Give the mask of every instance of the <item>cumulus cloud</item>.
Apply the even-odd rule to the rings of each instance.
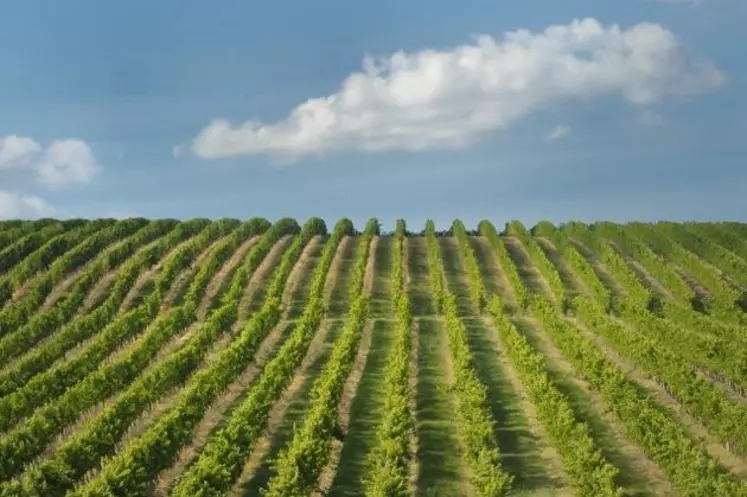
[[[100,168],[89,146],[84,141],[68,139],[54,141],[46,151],[44,159],[38,166],[39,180],[44,186],[51,188],[58,188],[72,184],[90,182],[98,172]]]
[[[0,168],[6,167],[12,167],[26,165],[32,158],[40,153],[42,149],[40,145],[33,139],[26,137],[20,137],[16,135],[10,135],[4,138],[0,138]]]
[[[563,125],[558,125],[545,137],[549,140],[556,140],[564,138],[568,136],[571,132],[571,128],[567,126]]]
[[[55,189],[73,184],[86,183],[90,182],[101,169],[89,145],[84,141],[76,139],[55,140],[44,150],[33,138],[10,135],[4,138],[0,138],[0,168],[25,168],[35,172],[37,182],[46,187]]]
[[[18,192],[4,191],[0,190],[0,219],[21,218],[31,218],[48,217],[53,216],[56,211],[53,207],[41,198],[33,195],[26,195]]]
[[[616,25],[604,26],[592,18],[549,27],[538,33],[522,30],[505,33],[501,39],[480,35],[473,43],[445,51],[429,50],[413,53],[397,52],[385,58],[363,57],[363,71],[350,74],[336,93],[300,103],[285,119],[269,124],[253,119],[236,126],[224,119],[215,120],[203,129],[193,141],[191,151],[198,156],[208,159],[269,153],[289,161],[303,155],[339,150],[416,150],[465,147],[487,132],[503,129],[531,113],[556,104],[617,95],[640,107],[663,99],[704,93],[725,83],[725,76],[709,61],[692,57],[684,52],[671,32],[658,24],[642,23],[625,30]]]

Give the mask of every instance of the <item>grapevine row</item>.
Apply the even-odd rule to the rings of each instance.
[[[502,242],[493,224],[490,221],[484,220],[479,223],[479,231],[480,235],[487,239],[497,255],[499,263],[506,275],[511,285],[514,289],[514,293],[518,304],[521,309],[525,309],[529,303],[529,296],[528,292],[524,286],[520,275],[509,254]]]
[[[223,427],[209,438],[199,457],[180,478],[172,495],[221,495],[226,492],[241,470],[243,462],[259,436],[267,420],[270,408],[291,377],[293,372],[304,355],[325,313],[325,305],[323,292],[327,275],[338,246],[343,237],[353,233],[353,227],[349,220],[343,219],[337,223],[331,236],[325,244],[321,258],[313,274],[306,306],[291,335],[286,340],[273,359],[267,363],[256,382],[249,388],[246,399],[235,408]]]
[[[107,226],[111,226],[112,222],[92,221],[54,237],[25,258],[0,278],[0,305],[11,299],[15,290],[19,288],[38,273],[48,268],[54,261],[65,253],[81,243],[93,233]]]
[[[463,223],[459,220],[455,220],[452,225],[452,229],[453,235],[456,239],[461,253],[467,255],[464,259],[465,267],[468,274],[470,294],[473,302],[479,312],[483,311],[487,302],[486,291],[482,279],[478,261],[471,246],[468,235]]]
[[[595,344],[583,336],[569,323],[548,312],[543,314],[545,321],[545,328],[551,335],[555,343],[574,365],[575,369],[589,381],[593,388],[600,392],[607,403],[626,427],[628,435],[637,442],[668,476],[670,480],[683,494],[709,496],[714,495],[747,496],[747,484],[738,481],[712,460],[688,435],[679,423],[671,414],[660,407],[616,366],[608,360]],[[605,333],[606,328],[614,328],[622,333],[630,332],[614,326],[598,305],[585,296],[575,298],[574,307],[578,315],[591,329]],[[656,356],[656,352],[651,352],[648,357]]]
[[[649,248],[647,244],[632,236],[617,224],[605,222],[595,224],[595,230],[599,235],[612,241],[633,258],[653,277],[660,281],[682,305],[690,306],[695,297],[694,291],[670,265],[659,255]]]
[[[55,285],[77,268],[90,261],[94,263],[93,267],[102,266],[108,257],[117,247],[116,242],[126,237],[139,238],[139,232],[147,230],[150,224],[142,220],[132,220],[128,219],[96,232],[85,241],[61,257],[56,259],[47,272],[33,281],[23,298],[19,299],[14,305],[0,312],[0,333],[7,334],[18,329],[27,322],[33,313],[40,307]],[[71,305],[65,305],[66,302],[77,301],[78,289],[84,285],[76,284],[80,281],[84,281],[89,284],[88,289],[99,279],[95,278],[76,277],[76,282],[66,297],[55,305],[55,309],[59,307],[70,308],[78,308]],[[113,244],[108,251],[101,251]]]
[[[279,297],[290,269],[288,265],[297,260],[300,248],[296,246],[284,254],[284,260],[279,269],[285,277],[280,285],[274,282],[270,288],[278,288],[279,292],[269,294],[260,312],[254,316],[243,330],[217,358],[193,376],[187,386],[178,396],[173,407],[157,419],[144,434],[126,446],[104,465],[96,478],[82,484],[70,495],[119,495],[126,496],[143,493],[150,487],[156,474],[171,465],[181,446],[191,438],[193,429],[202,418],[204,412],[214,400],[250,362],[261,340],[277,323],[280,313],[280,302]],[[311,290],[323,288],[325,276],[337,246],[343,235],[352,231],[352,224],[339,223],[327,244]],[[201,327],[203,332],[213,329],[215,337],[230,327],[237,317],[238,302],[232,302],[217,309]],[[318,232],[311,229],[320,227],[318,223],[313,222],[304,227],[300,239],[305,243]],[[304,329],[312,316],[308,316],[305,324],[303,317],[295,330]],[[323,312],[321,301],[314,306],[319,315]],[[232,446],[232,451],[240,449]],[[241,411],[239,406],[234,413]],[[265,377],[269,364],[265,369]]]
[[[101,457],[111,453],[127,428],[145,408],[170,389],[183,382],[200,363],[214,342],[225,330],[235,318],[237,304],[234,302],[219,309],[177,350],[140,376],[81,432],[72,437],[61,446],[52,459],[47,460],[37,467],[31,468],[19,478],[10,482],[0,493],[4,497],[11,495],[25,495],[30,492],[37,492],[44,495],[61,495],[73,487],[77,479],[96,464]],[[260,243],[253,247],[246,259],[252,259],[251,254],[266,252],[266,247],[297,228],[296,223],[285,219],[273,225],[266,233]],[[248,336],[277,317],[277,310],[274,315],[268,312],[256,317],[247,327],[244,334],[237,338],[234,349],[245,349],[249,355],[256,343]],[[194,321],[194,306],[181,306],[169,313],[184,313],[189,316],[188,322]],[[301,247],[315,232],[306,231],[297,241]],[[234,276],[234,281],[239,280],[246,284],[249,274],[239,271]],[[276,272],[275,278],[287,278],[287,274]],[[169,331],[155,329],[151,332],[162,335]],[[298,250],[290,255],[298,257]],[[163,428],[165,417],[160,419]]]
[[[459,316],[455,296],[446,289],[444,268],[438,244],[435,237],[435,227],[432,221],[426,223],[426,239],[428,250],[428,261],[436,299],[439,304],[439,312],[443,314],[454,366],[455,380],[452,386],[457,404],[456,413],[458,429],[464,444],[466,460],[470,471],[470,480],[477,496],[501,496],[507,493],[514,478],[503,470],[500,464],[500,456],[494,434],[494,421],[487,405],[487,395],[485,386],[479,380],[474,369],[472,355],[466,341],[467,331]]]
[[[6,395],[21,387],[34,375],[51,366],[54,361],[63,356],[65,352],[77,343],[79,334],[86,334],[96,333],[109,323],[95,319],[85,319],[78,321],[76,325],[62,330],[45,343],[43,347],[36,347],[0,375],[0,395]],[[155,280],[155,288],[168,288],[176,276],[176,269],[183,267],[196,257],[197,252],[204,250],[215,238],[226,235],[232,225],[219,222],[213,222],[204,231],[174,253],[169,256]],[[148,299],[156,309],[162,293],[154,291]],[[153,310],[149,308],[149,315],[153,315]]]
[[[556,228],[551,224],[547,222],[541,222],[534,229],[536,235],[541,236],[552,242],[554,246],[558,249],[575,274],[579,276],[595,300],[606,309],[611,309],[614,305],[612,293],[604,284],[596,273],[593,267],[588,261],[573,244],[568,236],[562,231]]]
[[[564,308],[566,307],[566,299],[565,288],[559,273],[556,267],[548,258],[544,251],[537,242],[519,221],[512,221],[506,225],[506,234],[518,238],[531,257],[537,269],[549,286],[557,302]]]
[[[56,395],[64,394],[34,413],[26,422],[10,433],[0,444],[0,460],[8,453],[7,464],[0,463],[0,474],[6,471],[7,467],[12,466],[11,474],[19,469],[24,459],[35,455],[67,424],[75,420],[80,411],[89,408],[123,387],[135,378],[134,373],[145,367],[171,336],[183,329],[194,320],[194,306],[185,305],[169,314],[172,324],[164,325],[157,321],[145,331],[144,335],[128,353],[96,369],[100,361],[113,350],[147,326],[153,316],[149,315],[149,306],[143,305],[125,315],[108,326],[99,334],[86,352],[79,356],[76,369],[69,368],[70,362],[36,377],[22,389],[6,398],[17,403],[8,405],[7,412],[17,418],[19,409],[23,409],[27,412],[40,403]],[[253,220],[245,223],[260,231],[265,228],[263,220]],[[149,338],[152,333],[156,333],[156,342]]]
[[[564,467],[571,484],[580,495],[611,496],[622,496],[622,489],[615,483],[620,470],[605,460],[591,435],[589,428],[585,423],[578,421],[569,401],[560,391],[549,376],[543,357],[533,349],[524,336],[520,334],[505,311],[504,304],[497,295],[491,295],[488,309],[494,325],[506,346],[506,352],[512,364],[517,370],[524,386],[532,402],[536,406],[539,419],[561,455]],[[535,247],[530,254],[540,253],[545,255],[540,248],[518,224],[509,229],[523,242]],[[536,301],[541,300],[548,312],[557,313],[549,302],[536,295],[531,295],[530,309],[536,316],[538,308]],[[463,258],[468,260],[475,256],[468,251],[461,254]],[[471,286],[477,283],[470,279]],[[519,285],[524,286],[523,281],[518,281]]]
[[[747,453],[747,432],[743,429],[747,424],[747,406],[731,403],[725,393],[710,382],[698,376],[692,365],[677,353],[661,345],[660,341],[652,337],[646,336],[636,329],[625,328],[606,316],[598,317],[587,312],[584,316],[589,320],[589,326],[606,339],[620,353],[643,370],[648,372],[664,384],[669,392],[678,399],[685,409],[708,426],[710,431],[722,441],[731,445],[737,453]],[[639,329],[645,329],[655,334],[657,327],[648,311],[623,306],[624,316],[635,323]]]
[[[374,218],[368,222],[356,253],[351,284],[352,305],[344,327],[335,343],[329,360],[313,385],[310,397],[311,408],[304,418],[301,425],[295,429],[291,441],[279,454],[274,465],[276,473],[269,481],[264,496],[269,497],[279,497],[309,494],[315,487],[321,473],[328,462],[333,438],[340,430],[338,423],[338,408],[347,376],[351,371],[368,313],[369,300],[362,290],[372,237],[376,234],[378,223]]]
[[[658,227],[667,235],[681,244],[682,246],[696,254],[715,266],[740,284],[747,285],[747,262],[736,254],[720,245],[709,238],[703,236],[681,224],[669,223],[659,223]]]
[[[377,429],[374,445],[367,459],[368,470],[365,485],[366,495],[370,497],[405,497],[409,495],[409,467],[412,456],[409,449],[409,441],[413,431],[413,418],[408,405],[410,394],[408,387],[408,378],[411,348],[412,315],[410,302],[406,287],[404,254],[406,250],[406,228],[404,220],[398,220],[395,234],[393,258],[392,291],[392,301],[395,314],[395,334],[394,343],[388,356],[384,372],[385,386],[383,415]]]
[[[6,272],[43,244],[64,232],[68,229],[77,227],[85,223],[78,221],[77,224],[73,223],[53,223],[39,230],[30,233],[24,236],[19,238],[10,245],[0,251],[0,273]]]
[[[719,277],[694,254],[650,225],[639,223],[632,223],[625,228],[627,232],[642,239],[655,251],[664,257],[671,259],[680,265],[707,288],[711,294],[710,306],[715,313],[726,319],[731,319],[735,314],[735,302],[740,298],[740,293]]]

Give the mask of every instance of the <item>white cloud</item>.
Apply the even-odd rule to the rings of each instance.
[[[592,18],[549,27],[539,34],[523,30],[506,33],[499,41],[488,36],[477,37],[474,44],[459,46],[449,51],[426,50],[415,53],[398,52],[378,61],[366,55],[363,61],[363,72],[350,73],[337,92],[325,97],[310,99],[296,107],[285,119],[267,124],[254,120],[235,126],[226,120],[216,119],[202,130],[192,143],[192,153],[207,159],[258,154],[269,154],[292,160],[301,155],[348,149],[367,150],[405,149],[410,150],[465,147],[486,132],[503,129],[532,112],[557,104],[617,94],[633,104],[644,105],[667,98],[703,93],[723,85],[726,77],[708,61],[690,57],[680,48],[674,34],[657,24],[642,23],[625,30],[616,25],[604,26]]]
[[[42,185],[49,188],[57,188],[78,183],[89,183],[101,169],[89,145],[84,141],[76,139],[54,140],[42,155],[43,148],[34,140],[27,137],[19,137],[15,135],[10,135],[0,139],[0,169],[14,167],[27,169],[36,173],[38,182]]]
[[[568,136],[571,132],[571,128],[567,126],[563,125],[558,125],[545,137],[549,140],[556,140],[564,138]]]
[[[7,167],[12,167],[27,164],[31,158],[39,154],[42,149],[40,145],[32,139],[27,137],[20,137],[16,135],[10,135],[0,139],[0,168]]]
[[[51,205],[39,197],[15,192],[4,191],[0,190],[0,218],[8,219],[11,218],[31,218],[48,217],[53,216],[56,211]]]
[[[33,138],[10,135],[0,138],[0,185],[3,185],[4,169],[14,168],[22,171],[13,180],[23,190],[30,188],[36,183],[50,189],[56,189],[73,184],[90,182],[101,169],[89,145],[82,140],[72,139],[55,140],[45,149]],[[0,218],[33,218],[51,216],[55,214],[55,209],[41,197],[22,191],[14,191],[0,190]]]
[[[40,183],[50,188],[58,188],[72,184],[90,182],[100,169],[95,157],[90,148],[84,141],[71,139],[54,141],[47,149],[43,160],[38,166]]]

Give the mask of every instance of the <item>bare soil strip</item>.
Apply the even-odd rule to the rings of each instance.
[[[709,290],[687,271],[673,261],[669,260],[669,262],[695,293],[698,299],[706,301],[712,299],[712,295]]]
[[[197,309],[197,315],[201,320],[205,318],[213,303],[214,299],[220,292],[227,280],[227,276],[233,272],[241,262],[246,253],[259,239],[259,237],[251,237],[242,243],[229,259],[223,265],[220,270],[216,273],[207,286],[204,297],[201,301]]]
[[[120,308],[121,313],[129,310],[133,307],[135,302],[140,296],[144,286],[149,282],[153,280],[155,276],[161,269],[166,261],[175,253],[194,240],[194,235],[177,244],[170,250],[154,265],[147,270],[141,273],[133,285],[123,301]]]
[[[285,312],[286,319],[293,315],[300,318],[306,300],[302,298],[303,291],[310,282],[303,276],[313,274],[313,270],[316,265],[319,252],[322,250],[324,238],[320,234],[313,237],[303,250],[296,264],[290,274],[281,299]],[[301,308],[296,310],[296,302]],[[325,291],[328,285],[325,281]]]
[[[206,258],[210,256],[215,249],[231,235],[230,233],[217,239],[213,242],[204,250],[199,254],[189,268],[184,270],[178,275],[165,295],[160,309],[167,309],[174,306],[183,295],[187,288],[189,283],[193,278]]]
[[[373,289],[376,273],[376,257],[380,241],[380,236],[374,236],[371,241],[369,251],[369,255],[365,271],[363,286],[363,290],[366,295],[370,297],[372,296]]]
[[[49,293],[41,307],[41,311],[49,311],[70,288],[83,271],[84,267],[75,270],[64,279],[53,287],[52,291]],[[28,288],[27,282],[19,290],[13,297],[14,300],[23,296],[27,292]],[[30,283],[31,279],[26,281]]]
[[[346,253],[350,244],[352,243],[352,237],[346,235],[341,240],[337,248],[332,262],[329,269],[328,277],[325,281],[324,292],[325,298],[329,303],[329,301],[334,290],[340,283],[340,275],[342,271]]]
[[[78,316],[82,316],[88,313],[93,307],[97,305],[105,298],[117,276],[116,271],[110,271],[103,275],[103,276],[94,286],[85,299],[82,306],[79,309],[76,314]]]
[[[251,309],[251,301],[259,289],[265,285],[273,270],[277,265],[281,259],[282,255],[290,245],[293,238],[292,235],[285,235],[276,242],[252,275],[247,285],[239,306],[237,323],[239,327],[247,321],[249,313]]]

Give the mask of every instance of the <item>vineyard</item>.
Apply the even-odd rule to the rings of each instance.
[[[747,496],[747,223],[569,223],[557,226],[544,221],[530,228],[515,221],[499,226],[484,220],[471,230],[458,220],[440,232],[430,220],[425,226],[381,226],[375,218],[360,227],[343,218],[331,227],[315,217],[301,225],[293,219],[150,220],[134,219],[0,221],[0,497],[125,496],[547,496]]]

